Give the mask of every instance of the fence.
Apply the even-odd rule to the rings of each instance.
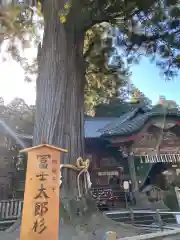
[[[121,238],[119,239],[115,232],[106,233],[106,239],[109,240],[116,240],[114,239],[123,240],[138,240],[159,239],[180,239],[180,231],[177,220],[177,216],[180,216],[180,212],[161,211],[159,210],[154,211],[150,210],[135,210],[129,209],[126,211],[116,211],[106,212],[107,216],[115,221],[133,225],[140,230],[141,234],[136,236],[130,237]],[[172,237],[175,236],[175,238]]]
[[[172,230],[169,230],[161,232],[154,233],[148,234],[138,235],[130,237],[120,238],[119,239],[116,233],[117,232],[106,232],[105,235],[105,239],[108,240],[140,240],[148,240],[152,239],[157,240],[164,239],[168,240],[172,239],[177,240],[177,239],[179,240],[180,232],[179,228],[176,228]]]
[[[23,200],[19,200],[15,199],[16,200],[4,200],[0,201],[0,221],[13,220],[13,219],[16,220],[19,216],[20,218],[21,214],[23,206]]]
[[[131,224],[135,226],[140,228],[142,231],[142,233],[149,233],[171,229],[176,226],[177,226],[177,216],[180,216],[180,212],[161,211],[159,210],[154,211],[150,210],[138,210],[126,209],[128,210],[116,211],[111,211],[105,212],[106,216],[117,222],[122,222],[126,224]],[[12,223],[18,218],[22,215],[21,214],[23,206],[23,200],[13,199],[15,200],[6,200],[0,201],[0,224]]]
[[[113,220],[119,222],[123,222],[128,224],[143,225],[148,225],[156,224],[160,225],[160,223],[163,225],[171,224],[175,224],[177,223],[176,216],[179,215],[180,217],[180,212],[161,211],[159,210],[154,211],[150,210],[138,210],[126,209],[128,210],[115,211],[111,211],[105,212],[106,215]],[[0,201],[0,220],[16,219],[21,216],[21,214],[23,206],[23,200],[15,199],[11,200],[4,200]]]
[[[117,222],[122,222],[127,224],[131,224],[141,228],[143,230],[144,228],[145,232],[148,232],[159,231],[159,230],[163,231],[164,230],[171,229],[172,226],[176,226],[178,224],[177,220],[177,216],[180,216],[180,212],[161,211],[159,210],[154,211],[150,210],[134,210],[130,209],[126,211],[116,211],[106,212],[106,215],[113,220]]]

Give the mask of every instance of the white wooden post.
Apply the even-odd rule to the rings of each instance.
[[[106,236],[105,240],[116,240],[117,238],[116,232],[111,231],[107,231],[109,232],[106,232]]]

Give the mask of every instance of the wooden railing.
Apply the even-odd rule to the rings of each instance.
[[[2,221],[12,219],[16,219],[21,216],[21,214],[23,206],[23,200],[13,199],[15,200],[6,200],[0,201],[0,221]]]

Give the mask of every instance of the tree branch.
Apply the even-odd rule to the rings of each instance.
[[[111,23],[112,22],[116,19],[115,18],[119,17],[119,12],[117,15],[110,16],[106,15],[103,15],[97,16],[90,20],[87,24],[83,26],[83,31],[86,31],[92,27],[97,24],[99,24],[103,22]]]
[[[103,22],[107,22],[110,23],[115,22],[118,17],[122,17],[120,11],[117,13],[108,14],[104,12],[101,12],[101,14],[97,15],[96,16],[91,18],[88,23],[88,24],[84,26],[83,30],[86,31],[96,24],[99,24]],[[131,18],[140,12],[139,9],[134,11],[132,12],[134,13],[132,13],[123,20],[127,20],[127,18]]]
[[[83,31],[85,32],[92,27],[97,24],[104,22],[110,22],[110,20],[105,16],[99,16],[99,17],[92,19],[91,18],[87,24],[83,26]]]

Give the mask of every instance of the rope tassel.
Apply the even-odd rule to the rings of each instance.
[[[82,195],[81,188],[80,185],[80,178],[82,175],[83,173],[84,187],[87,194],[89,188],[90,188],[92,184],[90,179],[90,175],[88,169],[89,169],[90,161],[89,159],[84,160],[80,157],[79,157],[76,162],[76,166],[69,164],[61,164],[60,168],[60,172],[62,168],[66,168],[71,169],[75,171],[79,172],[77,178],[77,180],[78,194],[81,199]],[[60,185],[61,187],[62,180],[61,176],[60,179]]]

